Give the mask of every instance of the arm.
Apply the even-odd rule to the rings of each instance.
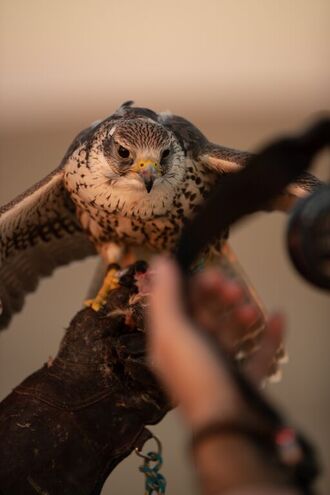
[[[247,495],[251,487],[262,490],[262,493],[272,493],[277,490],[288,490],[293,485],[287,470],[278,461],[271,449],[264,449],[258,440],[258,433],[267,432],[270,427],[268,419],[260,416],[241,394],[213,344],[231,331],[234,335],[238,329],[250,324],[255,317],[256,308],[249,304],[241,305],[243,299],[240,287],[212,272],[199,276],[193,287],[194,322],[187,317],[181,300],[179,275],[175,265],[166,259],[160,259],[154,265],[154,281],[149,322],[150,330],[150,354],[154,369],[166,387],[171,397],[180,402],[183,417],[198,441],[194,442],[193,455],[203,495],[213,495],[238,491]],[[254,385],[258,384],[267,373],[269,365],[281,339],[283,328],[282,318],[275,316],[269,320],[263,342],[245,369],[246,376]],[[211,434],[200,434],[211,425],[224,425],[221,431],[215,431]],[[196,326],[201,323],[212,338],[211,342]],[[218,321],[214,316],[218,310]],[[245,425],[249,433],[243,432]],[[234,428],[226,427],[233,424]],[[227,319],[222,318],[227,313]]]

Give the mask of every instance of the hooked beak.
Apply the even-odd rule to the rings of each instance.
[[[152,177],[145,177],[143,178],[144,180],[145,186],[148,193],[150,193],[151,190],[153,186],[154,180]]]
[[[147,159],[149,160],[140,160],[134,165],[133,170],[139,173],[144,182],[147,192],[150,193],[154,183],[155,179],[160,176],[160,172],[159,165],[157,162]]]

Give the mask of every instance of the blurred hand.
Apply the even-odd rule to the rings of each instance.
[[[209,270],[195,276],[192,282],[191,295],[193,318],[189,319],[183,307],[179,272],[173,261],[159,256],[152,265],[152,294],[150,298],[149,329],[149,347],[151,363],[155,371],[164,384],[173,400],[180,403],[182,411],[189,426],[194,429],[214,420],[236,419],[247,408],[226,369],[221,362],[218,354],[207,339],[203,338],[203,332],[212,332],[228,351],[234,335],[239,338],[255,319],[259,310],[251,301],[247,303],[241,287],[234,282],[228,280],[215,270]],[[283,321],[281,315],[269,318],[260,348],[245,366],[245,373],[254,384],[259,385],[265,376],[283,337]]]

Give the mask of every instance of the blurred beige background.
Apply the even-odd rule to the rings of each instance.
[[[122,101],[133,99],[140,105],[160,110],[169,109],[190,119],[213,140],[225,145],[252,150],[271,137],[297,128],[310,120],[314,113],[330,107],[329,83],[330,37],[329,31],[330,5],[329,0],[258,0],[189,0],[160,2],[148,0],[74,0],[53,2],[41,0],[0,0],[0,199],[3,204],[46,174],[57,165],[75,133],[96,119],[108,116]],[[326,469],[330,460],[329,334],[330,308],[328,296],[305,283],[294,271],[286,256],[283,241],[286,219],[278,214],[257,216],[237,228],[232,235],[232,243],[242,263],[268,308],[283,308],[288,316],[290,363],[285,366],[283,382],[269,390],[295,421],[309,433],[319,447]],[[23,312],[14,319],[10,329],[0,334],[0,393],[2,398],[20,381],[55,353],[69,319],[80,306],[94,269],[95,260],[91,259],[57,271],[53,277],[42,282],[36,294],[29,296]],[[169,483],[168,493],[197,493],[185,449],[187,435],[177,413],[173,411],[155,430],[164,443],[165,457],[164,471]],[[133,455],[118,467],[104,488],[102,494],[143,493],[143,477],[136,471],[140,461]],[[317,169],[318,175],[328,180],[329,157],[324,157]],[[322,484],[325,493],[330,491],[330,478],[325,477]]]

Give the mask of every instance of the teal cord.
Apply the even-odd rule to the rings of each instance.
[[[146,477],[145,482],[145,495],[150,495],[154,494],[154,493],[158,495],[165,494],[166,484],[166,479],[159,471],[161,467],[163,462],[162,457],[160,453],[153,452],[149,452],[145,457],[143,465],[138,468]]]

